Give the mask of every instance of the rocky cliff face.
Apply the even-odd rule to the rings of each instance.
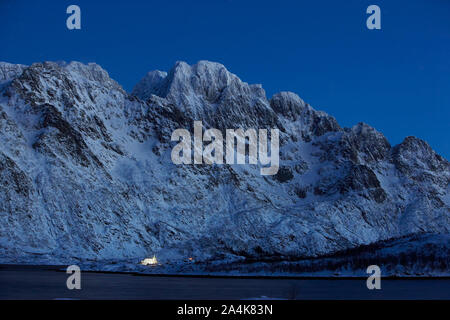
[[[314,109],[292,92],[280,92],[268,100],[261,86],[247,84],[217,63],[202,61],[192,67],[179,61],[169,73],[157,71],[148,73],[129,95],[96,64],[44,62],[26,66],[0,63],[0,221],[0,262],[33,262],[68,263],[74,259],[89,260],[140,258],[156,253],[164,260],[194,257],[198,260],[244,257],[314,257],[411,234],[450,233],[449,162],[436,154],[426,142],[409,136],[399,145],[392,147],[384,136],[366,124],[360,123],[351,128],[341,128],[332,116]],[[248,128],[278,128],[280,132],[280,169],[275,176],[261,176],[257,165],[173,165],[170,155],[174,143],[169,140],[174,129],[182,128],[192,130],[193,120],[201,120],[205,129]]]

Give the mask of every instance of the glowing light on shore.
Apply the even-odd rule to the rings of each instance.
[[[140,264],[145,265],[157,265],[158,263],[156,256],[155,255],[151,258],[146,258],[140,262]]]

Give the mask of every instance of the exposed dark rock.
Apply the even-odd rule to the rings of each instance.
[[[293,177],[292,169],[288,167],[280,167],[276,175],[275,174],[275,179],[280,182],[283,183],[293,179],[294,175]]]

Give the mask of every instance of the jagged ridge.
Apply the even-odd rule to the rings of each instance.
[[[400,145],[392,147],[384,136],[366,124],[360,123],[351,128],[341,128],[332,116],[314,109],[292,92],[280,92],[268,100],[261,85],[249,85],[217,63],[202,61],[193,66],[178,61],[170,72],[149,72],[129,95],[96,64],[44,62],[26,66],[1,63],[0,136],[3,147],[0,152],[0,251],[3,262],[38,261],[67,263],[76,258],[84,260],[139,258],[157,253],[164,262],[190,256],[199,260],[280,255],[290,257],[314,257],[353,248],[374,242],[412,234],[449,232],[449,162],[435,153],[425,141],[409,136]],[[206,128],[280,128],[282,168],[275,177],[261,177],[257,165],[197,166],[175,166],[170,159],[170,135],[175,128],[191,128],[193,120],[201,120]]]

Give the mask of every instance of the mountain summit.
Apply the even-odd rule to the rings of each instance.
[[[99,66],[94,64],[43,62],[28,66],[0,63],[0,199],[0,261],[14,263],[70,263],[73,259],[97,261],[146,258],[156,253],[162,263],[190,256],[197,261],[228,259],[283,257],[287,259],[317,257],[409,235],[448,234],[450,229],[449,162],[434,152],[426,142],[409,136],[400,145],[392,146],[382,134],[366,124],[360,123],[351,128],[342,128],[332,116],[314,109],[294,93],[282,91],[268,100],[261,86],[246,84],[219,63],[201,61],[192,66],[180,61],[168,72],[155,71],[147,73],[129,94]],[[278,128],[280,132],[280,169],[276,176],[262,178],[256,165],[174,165],[170,159],[172,131],[179,128],[191,129],[194,120],[201,120],[205,128],[256,128]]]

